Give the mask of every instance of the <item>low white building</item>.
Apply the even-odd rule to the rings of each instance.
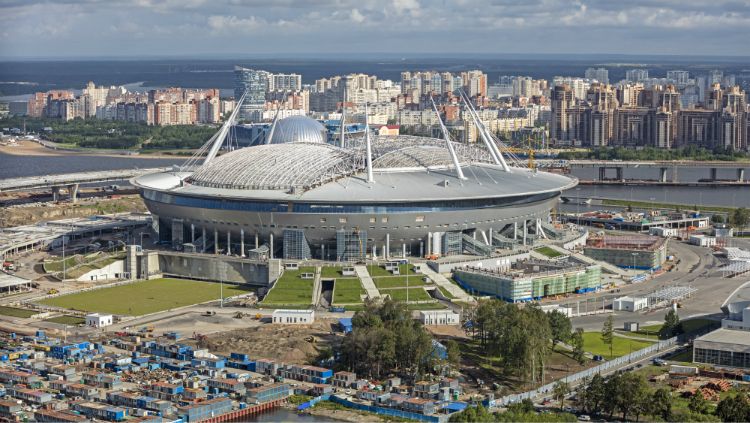
[[[660,227],[649,227],[649,235],[662,237],[666,238],[671,237],[677,237],[679,229],[678,228]]]
[[[717,241],[716,237],[707,236],[705,235],[698,234],[694,235],[690,235],[689,239],[689,243],[693,245],[704,247],[713,247],[717,245]]]
[[[272,315],[272,323],[289,324],[310,324],[314,322],[314,310],[296,310],[281,309],[273,311]]]
[[[458,325],[460,322],[460,315],[451,310],[427,310],[419,312],[419,320],[425,325]]]
[[[567,317],[573,317],[574,312],[572,308],[571,307],[567,307],[560,305],[542,305],[541,308],[545,313],[550,313],[554,311],[555,311],[559,312],[563,314]]]
[[[635,312],[647,308],[648,304],[648,299],[643,297],[632,297],[626,296],[618,298],[613,301],[613,310],[618,311],[624,311]]]
[[[113,316],[110,314],[91,313],[85,316],[85,321],[87,326],[99,328],[109,326],[113,324]]]

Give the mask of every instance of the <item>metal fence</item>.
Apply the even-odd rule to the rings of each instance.
[[[623,356],[602,363],[596,366],[565,377],[558,380],[568,383],[577,382],[608,370],[619,367],[657,352],[677,344],[679,338],[675,337],[667,340],[663,340],[644,348]],[[495,400],[494,406],[502,406],[519,402],[525,399],[533,399],[539,396],[551,393],[557,381],[542,386],[534,390],[521,393],[508,395]]]

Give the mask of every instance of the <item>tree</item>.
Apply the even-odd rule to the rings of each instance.
[[[557,310],[547,313],[552,339],[552,345],[553,351],[555,346],[559,342],[565,342],[569,340],[571,336],[572,325],[569,317]]]
[[[667,388],[658,388],[653,395],[649,410],[649,414],[660,417],[665,421],[670,421],[672,414],[672,404],[671,391]]]
[[[623,420],[627,421],[629,415],[636,414],[636,420],[638,420],[639,416],[647,410],[651,396],[649,390],[648,385],[642,375],[635,373],[624,373],[619,376],[619,381],[613,382],[617,384],[612,389],[615,394],[613,398],[617,408],[622,414]]]
[[[679,334],[680,325],[680,321],[679,317],[674,309],[670,308],[664,318],[665,322],[661,328],[659,332],[660,337],[665,339],[670,338]]]
[[[573,348],[572,354],[574,359],[580,364],[584,364],[585,362],[584,340],[583,335],[583,328],[577,328],[575,332],[571,336],[571,344]]]
[[[749,224],[750,220],[750,210],[744,207],[739,207],[741,208],[734,209],[729,217],[729,222],[734,226],[738,228],[743,228]]]
[[[718,402],[715,413],[723,422],[735,422],[750,421],[750,404],[745,394],[741,393],[736,395],[727,397]]]
[[[553,397],[560,403],[559,407],[561,411],[563,410],[565,397],[571,392],[570,387],[568,383],[562,380],[558,380],[553,387]]]
[[[490,412],[483,406],[480,404],[475,407],[468,407],[462,411],[454,414],[450,416],[449,421],[452,422],[494,422],[495,420],[494,415]]]
[[[445,344],[447,352],[447,361],[452,365],[458,367],[460,363],[460,358],[461,356],[459,344],[454,340],[447,340]]]
[[[723,215],[719,214],[713,214],[711,217],[711,222],[716,224],[720,224],[725,223],[725,219],[724,219]]]
[[[590,380],[582,391],[582,407],[590,414],[601,414],[603,411],[602,406],[607,396],[607,385],[605,380],[601,375],[597,373]]]
[[[697,389],[689,401],[688,407],[692,412],[700,414],[705,414],[708,410],[708,402],[703,395],[701,389]]]
[[[601,333],[601,339],[605,345],[609,345],[610,353],[610,358],[612,358],[613,354],[614,325],[613,316],[610,314],[605,321]]]

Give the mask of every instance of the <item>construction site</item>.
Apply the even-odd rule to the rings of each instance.
[[[618,236],[603,234],[590,236],[584,249],[584,254],[592,259],[604,261],[619,267],[633,269],[654,271],[660,269],[666,260],[668,255],[667,250],[668,238],[637,235],[630,235]]]

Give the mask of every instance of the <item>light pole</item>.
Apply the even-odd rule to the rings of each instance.
[[[631,254],[633,258],[633,268],[635,272],[636,266],[636,257],[638,253],[634,252],[631,253]]]

